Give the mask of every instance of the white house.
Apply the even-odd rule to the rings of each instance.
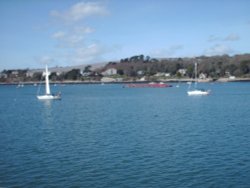
[[[199,79],[206,79],[207,78],[206,74],[202,73],[199,74]]]
[[[102,72],[102,75],[107,76],[116,75],[117,73],[117,69],[113,68],[109,68],[111,69],[107,69],[106,71]]]
[[[4,73],[0,73],[0,78],[8,78],[8,75]]]
[[[19,72],[17,71],[12,71],[11,74],[15,76],[18,76]]]
[[[101,82],[115,82],[116,80],[116,79],[108,77],[103,77],[101,80]]]
[[[59,76],[64,72],[58,72],[57,70],[56,75]]]
[[[143,75],[144,73],[144,71],[143,70],[139,70],[138,72],[137,70],[137,75]]]
[[[26,73],[26,77],[33,77],[34,73],[35,72],[27,71]]]
[[[226,71],[225,74],[229,79],[230,80],[235,80],[237,78],[235,76],[231,75],[229,71]]]
[[[80,72],[81,75],[85,77],[86,77],[90,76],[91,72]]]
[[[122,82],[123,80],[123,78],[116,78],[117,83],[118,82]]]
[[[140,78],[139,81],[146,81],[145,75],[144,77]]]
[[[161,72],[159,72],[154,75],[154,76],[158,77],[165,76],[165,73]]]
[[[172,75],[169,73],[165,73],[165,77],[170,77]]]
[[[186,74],[187,70],[188,69],[179,69],[178,72],[183,76]]]

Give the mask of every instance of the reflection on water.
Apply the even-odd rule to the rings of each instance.
[[[41,110],[42,116],[44,118],[42,118],[44,126],[45,125],[51,125],[53,121],[52,110],[53,101],[49,100],[42,100],[41,102],[43,106],[42,107],[42,112]]]
[[[51,102],[53,101],[49,100],[44,100],[42,101],[45,107],[51,108]]]

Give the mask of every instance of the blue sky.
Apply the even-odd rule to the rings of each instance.
[[[232,55],[246,53],[250,53],[250,14],[249,9],[250,5],[250,1],[246,0],[212,0],[208,1],[196,0],[128,0],[124,1],[116,0],[89,1],[69,0],[43,0],[39,1],[35,0],[0,0],[0,70],[6,69],[23,68],[35,68],[42,67],[42,63],[49,63],[50,66],[67,66],[83,64],[91,64],[115,60],[141,54],[148,55],[152,57],[190,57],[202,55],[218,55],[227,54]]]

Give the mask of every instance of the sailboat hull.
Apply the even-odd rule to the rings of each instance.
[[[187,92],[189,96],[198,96],[205,95],[209,95],[210,91],[196,90],[191,90],[193,91],[189,91]]]
[[[50,93],[49,78],[50,73],[48,72],[48,68],[46,64],[45,70],[45,74],[44,72],[45,78],[45,88],[46,92],[45,93],[47,94],[43,95],[39,95],[36,97],[40,100],[56,100],[61,99],[61,94],[59,93],[56,95],[54,95]]]
[[[208,95],[210,94],[210,90],[198,89],[196,88],[197,84],[197,63],[195,63],[195,88],[192,90],[190,90],[186,93],[190,96],[199,96]],[[190,85],[189,86],[190,88]]]
[[[61,96],[59,95],[41,95],[36,97],[40,100],[60,100],[61,98]]]

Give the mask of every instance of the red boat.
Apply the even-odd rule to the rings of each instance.
[[[152,88],[160,88],[171,87],[173,86],[165,83],[159,82],[161,83],[156,83],[150,82],[152,83],[140,83],[130,84],[126,84],[125,87],[132,88],[149,88],[147,87]]]

